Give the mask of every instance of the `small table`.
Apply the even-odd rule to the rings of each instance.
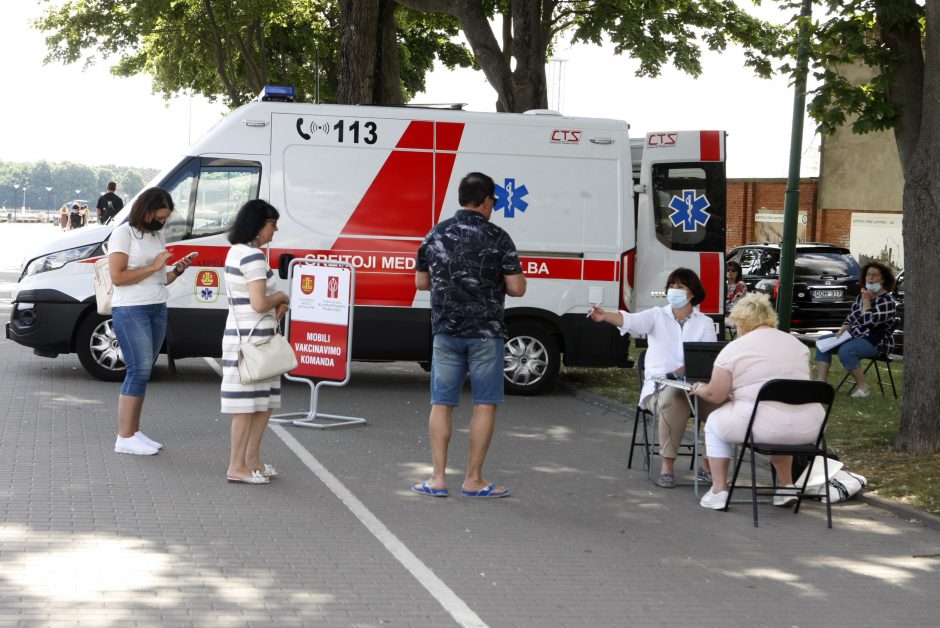
[[[689,382],[683,379],[674,379],[663,376],[655,376],[651,378],[654,383],[655,387],[653,395],[656,396],[663,387],[670,387],[680,389],[685,393],[691,409],[693,413],[694,425],[693,452],[693,457],[696,463],[694,466],[696,467],[693,484],[694,492],[696,498],[700,498],[699,489],[698,466],[699,456],[699,433],[700,423],[698,398],[688,394],[692,391],[693,382]]]

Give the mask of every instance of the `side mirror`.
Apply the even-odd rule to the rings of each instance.
[[[289,266],[291,262],[295,256],[289,253],[285,253],[280,256],[278,262],[278,271],[280,279],[289,279]]]

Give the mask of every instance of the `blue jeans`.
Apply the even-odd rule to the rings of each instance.
[[[144,397],[152,368],[164,341],[167,325],[167,308],[165,303],[114,307],[112,314],[114,328],[127,368],[125,379],[121,388],[121,395],[137,397]]]
[[[431,403],[435,405],[458,406],[460,394],[466,375],[470,374],[473,404],[499,404],[503,402],[503,392],[504,340],[500,338],[461,338],[437,333],[433,340],[433,349],[431,375]]]
[[[850,371],[860,367],[860,359],[867,358],[873,358],[878,356],[878,349],[866,339],[862,338],[853,338],[827,352],[817,350],[816,355],[816,361],[820,362],[831,363],[832,359],[832,353],[837,350],[838,355],[843,366],[846,370]],[[832,337],[836,334],[830,334],[822,337]]]

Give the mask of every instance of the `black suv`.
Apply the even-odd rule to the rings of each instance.
[[[796,244],[791,325],[793,331],[806,331],[838,328],[844,321],[859,291],[860,266],[848,249],[836,245],[820,243]],[[726,257],[741,264],[743,279],[748,286],[748,290],[770,294],[775,302],[779,288],[779,268],[780,245],[775,243],[754,243],[735,248]]]

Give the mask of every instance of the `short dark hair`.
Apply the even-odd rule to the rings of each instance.
[[[460,181],[458,192],[458,201],[461,206],[479,207],[486,199],[495,195],[495,184],[492,178],[485,174],[478,172],[470,172]]]
[[[228,239],[231,244],[242,244],[249,243],[257,237],[267,220],[271,219],[275,220],[279,219],[279,213],[269,202],[259,199],[254,199],[247,202],[241,206],[231,227],[228,232]]]
[[[116,189],[116,183],[112,181],[107,184],[107,190],[110,192],[114,192]]]
[[[697,306],[704,301],[706,294],[705,290],[698,276],[693,270],[686,268],[677,268],[668,276],[666,284],[666,290],[668,290],[670,285],[674,283],[680,283],[689,289],[692,293],[692,297],[691,302],[693,306]]]
[[[145,216],[149,213],[153,213],[163,208],[167,208],[172,212],[174,209],[174,203],[172,198],[168,192],[161,188],[153,187],[145,190],[136,197],[132,205],[128,218],[128,222],[130,226],[141,231],[145,228],[147,221]]]
[[[865,287],[867,271],[872,267],[878,270],[882,276],[882,287],[887,291],[892,291],[895,286],[895,275],[888,266],[881,262],[876,260],[872,260],[866,264],[861,268],[860,279],[860,285]]]
[[[736,272],[737,276],[737,281],[740,281],[742,277],[742,269],[739,263],[736,261],[731,260],[731,261],[726,262],[726,271],[732,271]]]

